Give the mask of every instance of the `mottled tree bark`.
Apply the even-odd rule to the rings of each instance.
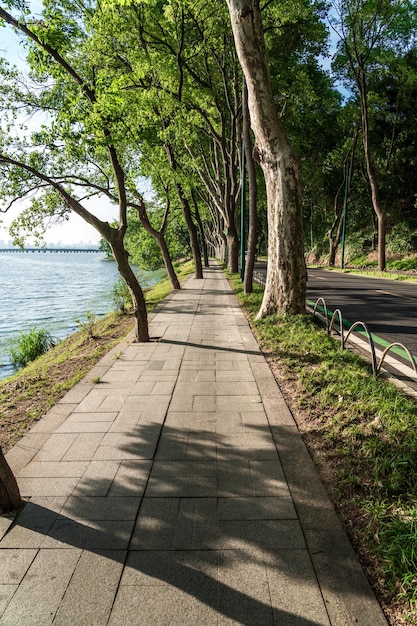
[[[256,257],[257,233],[257,186],[255,166],[255,162],[253,158],[252,143],[250,133],[250,118],[248,106],[248,96],[246,82],[244,80],[242,99],[242,127],[243,141],[245,153],[246,168],[248,175],[249,198],[248,221],[248,230],[247,251],[244,278],[244,293],[248,294],[253,292],[253,274]]]
[[[23,503],[17,483],[17,482],[0,448],[0,515],[17,509],[21,507]]]
[[[268,61],[266,55],[259,0],[227,0],[236,47],[248,88],[248,101],[252,128],[255,136],[255,146],[254,153],[263,171],[266,185],[268,213],[268,269],[264,296],[258,318],[274,312],[295,314],[305,312],[306,274],[303,246],[302,213],[300,171],[300,162],[286,135],[278,116],[273,96]]]

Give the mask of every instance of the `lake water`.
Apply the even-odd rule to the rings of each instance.
[[[88,311],[100,317],[115,308],[112,290],[118,278],[117,268],[114,262],[106,260],[103,253],[80,253],[20,252],[18,253],[0,253],[0,380],[14,373],[8,355],[8,343],[10,338],[18,336],[21,331],[26,332],[35,326],[49,331],[54,338],[63,339],[78,329],[76,319],[85,319]],[[147,288],[165,276],[164,269],[156,272],[137,272],[142,286]]]

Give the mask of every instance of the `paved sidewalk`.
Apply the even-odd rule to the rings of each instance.
[[[381,626],[387,623],[328,499],[288,409],[221,270],[216,265],[205,272],[204,280],[190,279],[183,290],[174,293],[161,304],[151,323],[151,344],[129,344],[128,340],[109,354],[35,426],[7,456],[25,498],[30,500],[14,524],[0,516],[0,625],[43,626],[217,625],[234,624],[269,626],[346,625]],[[101,383],[91,383],[99,375]]]

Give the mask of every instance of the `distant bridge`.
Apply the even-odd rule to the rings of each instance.
[[[31,252],[44,253],[50,252],[48,253],[103,253],[103,251],[96,248],[49,248],[47,247],[43,248],[27,247],[23,249],[17,248],[0,248],[0,253],[27,253]]]

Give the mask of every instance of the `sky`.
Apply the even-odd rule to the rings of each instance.
[[[72,213],[69,220],[61,225],[56,225],[48,229],[45,238],[46,242],[68,244],[81,242],[94,244],[99,242],[101,236],[95,229],[78,216]],[[19,43],[19,38],[10,27],[0,27],[0,55],[5,56],[9,62],[15,64],[21,70],[25,70],[24,52],[22,47]],[[117,208],[105,199],[95,199],[90,201],[86,207],[98,217],[105,221],[112,221],[117,219]],[[10,238],[8,231],[8,226],[11,222],[25,206],[24,202],[9,209],[6,214],[0,212],[0,240],[7,242]],[[42,3],[37,0],[31,3],[33,12],[40,11]]]

